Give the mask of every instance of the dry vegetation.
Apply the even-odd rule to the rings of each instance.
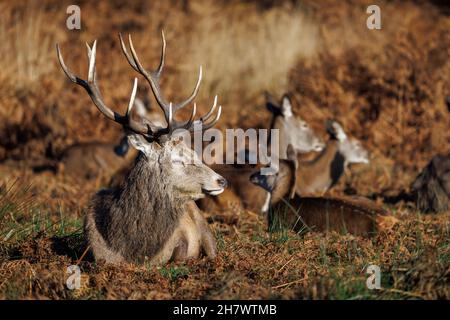
[[[381,1],[383,27],[382,31],[368,31],[365,25],[367,1],[271,1],[135,1],[129,5],[121,1],[101,2],[81,1],[82,28],[79,32],[65,29],[67,3],[49,0],[42,3],[35,1],[3,2],[0,6],[0,115],[3,119],[0,126],[0,298],[94,299],[99,298],[355,298],[449,299],[449,212],[428,216],[416,211],[413,203],[403,201],[392,203],[396,195],[408,190],[411,182],[433,155],[450,151],[450,117],[444,102],[444,96],[450,92],[450,22],[448,8],[423,1]],[[253,212],[232,210],[222,215],[206,213],[217,235],[219,254],[215,261],[195,261],[184,264],[171,264],[157,268],[142,266],[111,267],[93,263],[88,256],[78,261],[85,249],[81,232],[83,211],[94,192],[102,186],[102,181],[74,181],[70,177],[50,172],[33,173],[33,167],[53,160],[66,147],[77,141],[115,140],[120,129],[100,116],[86,94],[66,80],[57,63],[53,43],[61,43],[68,64],[80,75],[86,74],[85,41],[99,40],[97,59],[99,80],[106,102],[121,112],[125,109],[133,74],[119,50],[117,32],[131,33],[139,53],[146,65],[155,65],[159,52],[161,27],[165,30],[168,43],[167,70],[163,80],[164,91],[175,100],[191,91],[199,63],[206,71],[198,103],[205,109],[217,92],[225,109],[219,127],[265,127],[270,116],[264,109],[263,91],[269,90],[279,95],[288,90],[292,94],[297,112],[319,132],[324,133],[324,119],[337,117],[349,132],[363,141],[372,154],[372,165],[354,167],[332,193],[356,192],[381,202],[402,221],[395,229],[369,240],[356,237],[313,233],[267,232],[264,219]],[[364,268],[370,264],[380,264],[383,274],[381,291],[366,290]],[[82,289],[71,291],[65,288],[66,267],[77,262],[83,271]]]

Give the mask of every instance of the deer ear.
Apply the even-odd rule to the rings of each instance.
[[[345,141],[347,138],[347,136],[342,127],[338,122],[334,122],[334,124],[333,125],[337,134],[336,136],[339,141]]]
[[[266,101],[266,107],[268,111],[275,115],[279,115],[281,114],[281,110],[280,108],[275,101],[275,100],[272,95],[267,91],[264,92],[264,93]]]
[[[291,101],[288,95],[285,94],[282,99],[282,103],[281,110],[283,116],[287,118],[292,116],[293,115],[292,110],[292,106]]]
[[[147,155],[151,153],[151,148],[150,144],[142,135],[132,133],[134,134],[130,134],[126,137],[128,138],[128,142],[136,149],[142,152]]]
[[[347,136],[344,131],[341,125],[335,120],[328,119],[326,125],[326,129],[329,135],[333,138],[338,140],[342,142],[343,141],[347,139]]]

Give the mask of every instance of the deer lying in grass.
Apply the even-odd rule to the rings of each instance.
[[[185,123],[174,120],[174,113],[192,102],[197,94],[201,80],[202,72],[201,66],[197,84],[189,98],[178,104],[168,103],[161,93],[159,83],[164,64],[166,43],[162,32],[162,48],[160,64],[156,71],[148,71],[141,65],[129,36],[130,55],[121,37],[120,42],[124,54],[132,68],[143,76],[149,84],[159,106],[164,114],[167,127],[158,127],[153,124],[136,121],[129,115],[133,106],[137,88],[137,79],[135,79],[128,108],[124,116],[113,111],[104,103],[96,81],[96,40],[91,49],[88,45],[89,68],[87,81],[79,78],[69,71],[64,62],[58,45],[57,48],[58,58],[62,68],[69,79],[85,89],[100,112],[108,118],[122,125],[127,132],[131,145],[140,151],[133,168],[122,185],[118,188],[100,191],[94,198],[85,219],[85,234],[91,250],[96,260],[104,260],[108,263],[135,262],[140,263],[148,261],[152,264],[161,264],[171,259],[182,260],[198,257],[201,249],[210,257],[214,257],[216,250],[214,238],[207,224],[192,201],[200,198],[207,194],[216,195],[221,193],[226,185],[226,180],[201,162],[195,153],[177,138],[173,131],[183,128],[192,131],[197,107],[194,102],[191,116]],[[203,131],[211,127],[219,120],[221,112],[220,105],[214,119],[210,120],[216,108],[216,102],[206,116],[196,121]]]
[[[94,141],[75,144],[69,147],[64,151],[58,164],[58,172],[62,172],[73,177],[85,179],[92,179],[100,177],[110,177],[123,168],[129,166],[137,155],[137,152],[129,151],[129,149],[126,136],[121,139],[120,144]]]
[[[450,153],[446,155],[438,155],[432,158],[430,162],[422,171],[418,176],[412,185],[412,190],[416,198],[417,206],[422,212],[433,212],[435,213],[449,210],[450,206]]]
[[[50,170],[68,175],[74,178],[88,179],[105,178],[111,179],[119,172],[129,168],[133,163],[137,155],[137,150],[129,148],[128,139],[124,133],[119,142],[108,142],[92,141],[76,143],[66,148],[56,158],[38,166],[33,167],[35,171]],[[156,125],[163,126],[164,120],[159,113],[148,112],[148,105],[138,98],[136,98],[133,110],[139,117],[145,121],[149,120]]]
[[[358,140],[350,138],[346,135],[341,125],[336,121],[327,121],[327,131],[330,137],[323,151],[314,159],[310,161],[301,161],[298,170],[296,171],[297,179],[296,191],[298,195],[304,195],[309,193],[324,192],[328,190],[334,186],[350,164],[359,163],[369,163],[369,157],[368,152],[361,144]],[[227,197],[217,197],[217,199],[206,198],[201,200],[202,209],[206,211],[211,210],[218,210],[217,207],[222,208],[227,204],[222,199],[230,201],[236,199],[240,199],[247,210],[267,212],[270,199],[267,197],[268,193],[253,185],[248,180],[252,174],[259,171],[259,167],[246,165],[241,168],[235,168],[231,166],[222,166],[214,167],[217,172],[226,177],[230,185],[228,192]],[[302,149],[297,148],[297,152],[304,152],[311,151],[311,149],[318,150],[316,143],[316,147],[307,143],[315,140],[309,138],[302,141]],[[280,145],[285,145],[280,137]],[[287,133],[284,129],[279,131]],[[302,134],[297,139],[301,140]],[[309,134],[305,137],[311,137]]]
[[[381,228],[389,228],[397,221],[396,219],[367,199],[336,198],[326,197],[301,197],[296,194],[297,175],[295,173],[298,169],[297,155],[292,147],[288,147],[287,160],[280,160],[276,173],[268,175],[257,172],[251,176],[250,181],[271,193],[271,209],[268,216],[268,222],[269,230],[273,230],[279,226],[291,228],[296,231],[300,231],[305,227],[315,231],[335,231],[343,233],[350,233],[355,235],[368,236],[372,235]]]
[[[229,187],[223,194],[217,197],[206,197],[198,201],[198,205],[202,210],[211,212],[224,210],[228,209],[230,203],[236,203],[242,205],[243,208],[256,212],[265,211],[268,204],[268,193],[249,182],[249,177],[259,169],[259,164],[255,165],[246,164],[244,165],[223,165],[213,165],[212,168],[227,179]],[[283,96],[279,106],[273,100],[271,96],[267,95],[267,102],[266,107],[272,114],[271,129],[277,129],[279,133],[278,150],[280,158],[286,157],[286,149],[288,144],[293,145],[294,149],[298,152],[304,153],[314,151],[318,152],[322,150],[325,145],[308,124],[298,116],[294,116],[290,99],[288,95]],[[246,153],[246,160],[257,155]],[[268,142],[272,141],[269,137]],[[269,145],[268,150],[272,147]]]
[[[300,195],[317,192],[324,192],[328,190],[336,184],[350,163],[369,163],[369,157],[368,152],[361,144],[358,140],[348,138],[342,127],[337,121],[329,120],[327,123],[327,131],[329,135],[329,139],[324,150],[316,158],[311,161],[300,161],[299,167],[296,173],[297,179],[296,192]]]

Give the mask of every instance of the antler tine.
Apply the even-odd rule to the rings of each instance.
[[[66,75],[71,81],[84,87],[87,85],[82,79],[80,79],[68,69],[64,62],[60,49],[59,44],[56,44],[56,47],[58,59],[61,66],[61,67]]]
[[[87,51],[88,61],[92,60],[91,59],[91,53],[92,51],[88,43],[86,42]],[[94,81],[96,81],[96,69],[95,67],[93,71],[94,73]]]
[[[194,122],[195,117],[197,108],[196,103],[194,103],[190,118],[189,119],[189,120],[184,123],[176,125],[176,129],[182,129],[189,130]]]
[[[199,69],[199,74],[198,79],[193,91],[189,97],[186,100],[175,105],[174,110],[176,111],[184,107],[189,104],[194,100],[198,93],[200,85],[202,78],[202,66],[200,66]]]
[[[165,63],[165,59],[166,43],[165,36],[163,30],[161,30],[162,46],[161,52],[160,63],[156,73],[158,77],[159,78],[161,74]]]
[[[217,123],[220,118],[222,109],[222,106],[219,106],[218,109],[217,114],[214,120],[207,124],[205,125],[204,123],[202,129],[205,130],[206,130],[212,127]]]
[[[149,83],[159,105],[165,114],[167,115],[169,106],[161,91],[159,82],[165,64],[166,42],[164,32],[161,31],[162,46],[161,50],[160,63],[158,67],[155,71],[147,71],[142,65],[139,59],[133,44],[131,36],[130,34],[128,39],[131,55],[128,52],[122,37],[120,33],[119,35],[122,50],[129,64],[138,72],[144,76]],[[179,103],[171,105],[174,113],[189,104],[193,102],[198,93],[202,77],[202,66],[200,66],[198,79],[191,95],[185,100]]]
[[[96,82],[94,76],[95,71],[96,55],[96,50],[97,40],[95,40],[93,44],[92,48],[89,53],[89,60],[88,79],[88,83],[92,83],[96,88]]]
[[[149,83],[157,101],[159,105],[162,109],[165,114],[167,114],[169,110],[169,106],[168,104],[162,95],[159,84],[160,74],[162,70],[161,63],[160,66],[161,69],[154,72],[150,72],[144,69],[140,62],[132,42],[131,35],[129,35],[129,44],[133,60],[137,68],[139,73],[143,75]],[[164,58],[162,56],[161,61],[164,61]]]
[[[194,101],[192,112],[190,118],[187,122],[183,127],[185,129],[189,129],[192,125],[193,124],[196,113],[196,111],[197,107],[195,102]]]
[[[220,118],[222,109],[222,106],[219,106],[218,109],[216,116],[212,121],[206,124],[205,123],[206,120],[210,118],[216,108],[217,104],[217,96],[216,94],[213,105],[206,115],[202,117],[198,120],[201,124],[201,128],[202,130],[206,130],[210,128],[216,124]],[[189,126],[191,127],[185,128],[191,130],[189,131],[194,131],[197,129],[195,125],[193,126]]]
[[[136,64],[133,59],[129,54],[127,50],[121,34],[122,33],[119,33],[119,37],[122,51],[124,54],[127,60],[130,65],[135,71],[139,72],[139,70]]]
[[[216,94],[215,96],[213,106],[211,107],[207,114],[202,117],[201,118],[200,120],[204,122],[205,121],[206,121],[210,118],[214,111],[216,109],[218,96]]]
[[[197,81],[191,95],[185,100],[177,104],[167,103],[160,88],[160,78],[164,67],[166,48],[166,42],[164,32],[161,31],[162,44],[160,62],[158,68],[152,72],[147,70],[142,66],[135,49],[132,40],[131,35],[128,36],[129,47],[131,54],[128,51],[121,34],[119,32],[119,37],[122,50],[127,60],[131,67],[146,78],[150,86],[158,104],[164,113],[165,118],[168,124],[166,131],[169,133],[178,128],[193,130],[193,126],[197,108],[197,105],[194,103],[190,118],[186,123],[179,124],[173,119],[175,112],[193,102],[198,93],[203,74],[202,66],[199,67],[199,72]],[[202,125],[203,130],[210,128],[219,120],[221,113],[221,106],[219,106],[215,119],[206,124],[216,110],[217,104],[217,94],[214,98],[214,102],[210,110],[199,120]]]
[[[134,105],[135,100],[137,91],[137,86],[138,82],[137,78],[134,78],[134,83],[127,110],[126,115],[127,117],[131,117],[131,111]]]
[[[137,79],[135,79],[132,91],[130,98],[130,102],[127,109],[127,113],[123,116],[110,109],[104,102],[96,82],[96,65],[95,61],[96,55],[96,47],[97,41],[95,41],[91,49],[87,44],[87,50],[89,61],[88,77],[87,81],[81,79],[68,69],[63,59],[59,45],[56,45],[58,60],[64,72],[71,81],[81,86],[85,89],[98,110],[109,119],[114,121],[135,132],[150,138],[154,136],[154,132],[147,126],[131,119],[130,113],[135,100],[137,89]]]
[[[174,128],[173,117],[173,105],[171,101],[169,104],[169,111],[166,117],[167,124],[168,124],[167,128],[169,132],[172,132]]]

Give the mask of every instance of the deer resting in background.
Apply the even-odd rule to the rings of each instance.
[[[300,161],[296,173],[297,177],[296,191],[298,195],[304,195],[310,193],[321,192],[325,192],[334,186],[338,181],[348,166],[354,163],[360,163],[369,164],[369,156],[368,152],[361,144],[358,140],[352,138],[348,138],[341,125],[335,120],[328,120],[326,126],[330,138],[326,144],[325,149],[314,159],[310,161]]]
[[[435,213],[450,210],[450,153],[446,155],[439,155],[435,156],[416,178],[411,188],[416,199],[418,209],[426,213],[430,212]]]
[[[263,188],[271,193],[271,208],[268,215],[268,226],[270,231],[280,227],[286,227],[298,232],[306,228],[310,230],[323,232],[332,231],[370,237],[380,229],[391,227],[398,220],[367,199],[357,198],[305,197],[301,197],[296,194],[297,177],[295,173],[298,168],[297,155],[291,146],[287,152],[288,159],[280,161],[279,166],[274,174],[264,174],[257,172],[251,176],[251,182]]]
[[[133,106],[137,88],[137,80],[135,78],[129,105],[124,116],[111,110],[103,101],[96,79],[96,40],[91,49],[88,45],[89,68],[87,81],[77,77],[65,66],[58,44],[57,49],[58,58],[62,68],[70,80],[84,88],[100,112],[108,118],[122,125],[128,134],[129,143],[140,152],[130,173],[120,187],[101,191],[96,194],[86,216],[84,229],[87,241],[96,260],[104,260],[108,263],[119,263],[123,262],[161,264],[173,259],[182,260],[198,257],[202,249],[210,257],[214,257],[216,253],[215,240],[205,220],[201,215],[193,202],[207,194],[216,195],[221,193],[226,185],[226,180],[201,162],[196,153],[176,137],[174,131],[178,129],[194,130],[194,120],[197,106],[194,102],[190,118],[184,122],[179,122],[174,119],[174,114],[182,108],[192,103],[198,91],[202,74],[201,66],[197,83],[189,98],[178,104],[168,103],[161,93],[159,82],[164,63],[166,43],[162,32],[162,47],[160,64],[156,71],[149,71],[144,68],[139,60],[129,36],[130,54],[119,34],[122,50],[132,68],[143,76],[149,84],[158,104],[165,116],[167,127],[159,127],[149,122],[137,122],[129,115]],[[219,105],[215,118],[210,119],[217,107],[215,98],[215,103],[207,114],[198,121],[196,126],[204,130],[213,126],[219,119],[221,112]]]
[[[133,163],[138,153],[135,149],[129,147],[127,135],[123,134],[119,142],[105,142],[93,141],[77,143],[70,146],[64,150],[60,157],[59,162],[56,166],[58,171],[76,178],[89,179],[104,177],[109,179],[122,170],[127,170]],[[140,99],[136,98],[134,106],[132,110],[139,118],[149,120],[156,125],[163,126],[164,120],[159,113],[150,113],[147,111],[148,107]]]
[[[241,204],[243,208],[256,212],[267,211],[269,194],[264,190],[256,186],[249,181],[250,176],[259,170],[259,164],[255,165],[246,164],[244,165],[217,165],[211,166],[214,170],[226,178],[229,184],[229,188],[221,195],[217,197],[206,197],[198,201],[198,205],[202,210],[211,212],[224,210],[228,209],[229,203],[236,203]],[[280,158],[286,158],[286,153],[287,145],[292,144],[295,150],[300,153],[305,153],[313,151],[318,152],[322,150],[325,145],[310,126],[303,119],[293,114],[291,100],[286,93],[282,98],[280,104],[277,104],[270,95],[266,93],[266,108],[272,113],[272,117],[270,129],[277,129],[279,133],[279,139],[277,146]],[[251,154],[247,151],[245,157],[247,161],[253,157],[253,162],[256,162],[257,155]],[[270,144],[271,140],[269,136],[267,149],[271,148]]]

